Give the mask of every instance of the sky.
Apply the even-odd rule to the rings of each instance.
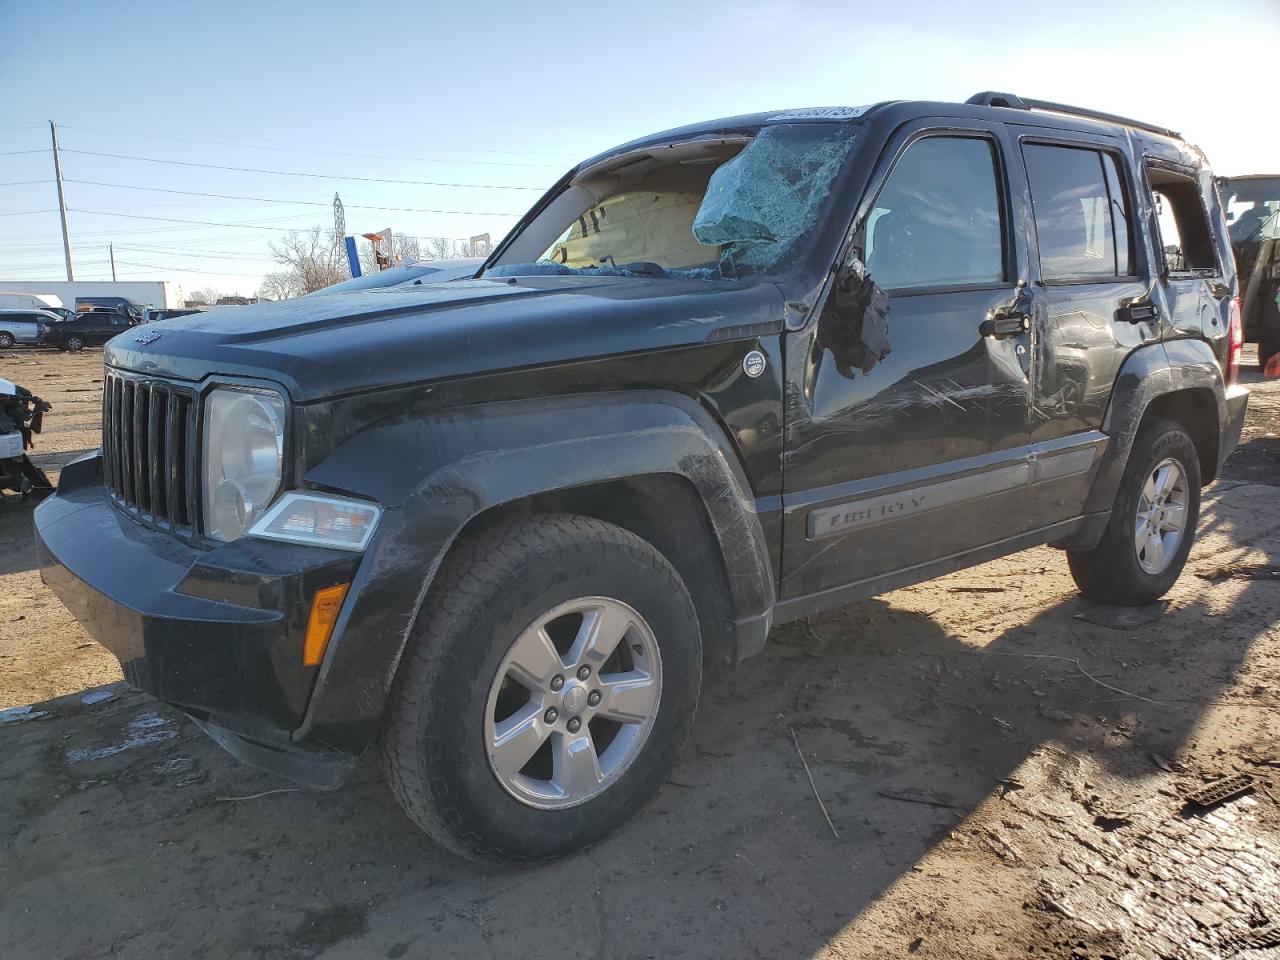
[[[199,288],[250,295],[273,265],[267,244],[293,229],[333,225],[332,194],[341,193],[349,235],[381,230],[461,239],[488,232],[496,243],[531,203],[574,162],[615,144],[682,123],[776,108],[866,104],[889,99],[960,100],[987,88],[1100,109],[1177,129],[1205,150],[1218,173],[1280,172],[1280,126],[1272,100],[1280,67],[1280,0],[1037,3],[984,0],[878,3],[732,0],[561,5],[520,3],[394,4],[244,2],[0,0],[0,91],[0,280],[65,280],[48,121],[57,121],[76,279],[111,279],[107,244],[114,244],[118,279],[175,280],[187,293]]]

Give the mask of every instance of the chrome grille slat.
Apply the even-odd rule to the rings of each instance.
[[[167,386],[158,383],[150,385],[147,418],[146,464],[148,479],[148,504],[154,517],[167,519],[167,511],[161,485],[162,463],[164,452],[161,442],[164,418],[161,409],[162,402],[167,413]]]
[[[169,391],[167,399],[167,410],[165,420],[165,443],[164,481],[168,523],[172,529],[179,524],[180,512],[185,520],[185,511],[180,511],[179,504],[180,471],[177,458],[174,454],[180,447],[178,419],[181,413],[181,402],[177,392]],[[185,504],[185,490],[182,490],[181,502]]]
[[[196,474],[195,425],[198,405],[194,391],[168,381],[112,371],[107,374],[103,397],[103,468],[105,485],[117,505],[149,526],[193,540],[197,535],[195,520],[198,514]]]
[[[132,503],[134,499],[133,485],[134,479],[132,449],[132,409],[135,392],[133,382],[127,380],[122,383],[122,401],[119,414],[120,436],[118,451],[123,467],[123,472],[121,494],[126,503]]]
[[[197,465],[198,407],[193,397],[187,405],[186,412],[185,470],[188,523],[192,528],[196,528],[200,512],[198,497],[199,478]]]
[[[112,433],[114,410],[114,381],[107,377],[104,381],[103,396],[102,434],[101,444],[103,453],[103,470],[104,478],[109,490],[117,491],[112,455],[114,448]]]
[[[131,454],[133,469],[134,500],[142,511],[147,512],[149,507],[149,490],[147,481],[146,456],[146,414],[148,407],[146,400],[146,391],[142,382],[137,382],[134,387],[133,401],[131,406],[132,424],[130,433],[131,439]]]

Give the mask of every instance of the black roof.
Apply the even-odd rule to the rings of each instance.
[[[794,121],[848,123],[894,115],[903,122],[916,116],[938,116],[994,120],[1090,133],[1113,133],[1117,126],[1139,131],[1151,137],[1174,141],[1180,149],[1187,147],[1180,134],[1168,128],[1104,112],[1004,93],[983,91],[963,103],[935,101],[884,101],[861,107],[824,107],[774,110],[700,122],[670,129],[639,138],[602,152],[579,165],[586,168],[613,156],[664,143],[738,133],[753,134],[767,124]]]

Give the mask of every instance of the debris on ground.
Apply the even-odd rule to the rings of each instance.
[[[189,756],[175,756],[157,765],[153,769],[158,774],[169,776],[174,776],[190,772],[196,767],[196,760]]]
[[[1186,795],[1187,804],[1206,809],[1253,791],[1254,779],[1246,774],[1239,773],[1228,776],[1212,782]]]
[[[178,732],[171,729],[155,729],[167,725],[171,725],[172,721],[153,712],[149,712],[140,715],[130,722],[126,731],[128,736],[121,742],[101,747],[91,748],[67,748],[66,757],[69,763],[78,763],[106,758],[119,753],[175,738]]]
[[[901,790],[880,789],[876,791],[880,796],[905,802],[949,809],[957,809],[958,805],[952,800],[944,795],[914,788]]]
[[[0,724],[20,723],[32,720],[40,719],[51,716],[50,712],[35,710],[33,706],[25,705],[0,711]]]
[[[81,697],[81,702],[86,705],[94,705],[100,703],[107,702],[116,699],[116,694],[107,689],[100,689],[87,692]]]
[[[1201,579],[1213,582],[1218,582],[1228,580],[1259,580],[1280,579],[1280,565],[1270,564],[1238,564],[1228,566],[1206,573],[1199,573],[1195,575]]]

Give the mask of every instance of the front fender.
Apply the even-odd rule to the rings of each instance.
[[[320,670],[304,723],[294,736],[352,753],[365,747],[373,735],[421,603],[451,543],[472,519],[492,508],[537,494],[612,480],[668,473],[686,478],[698,492],[713,526],[727,571],[734,619],[756,621],[765,633],[774,599],[773,569],[751,489],[734,450],[708,411],[687,397],[663,391],[630,391],[473,405],[424,416],[405,414],[388,418],[356,432],[304,476],[307,483],[374,499],[385,507],[381,524],[352,588],[354,600]]]

